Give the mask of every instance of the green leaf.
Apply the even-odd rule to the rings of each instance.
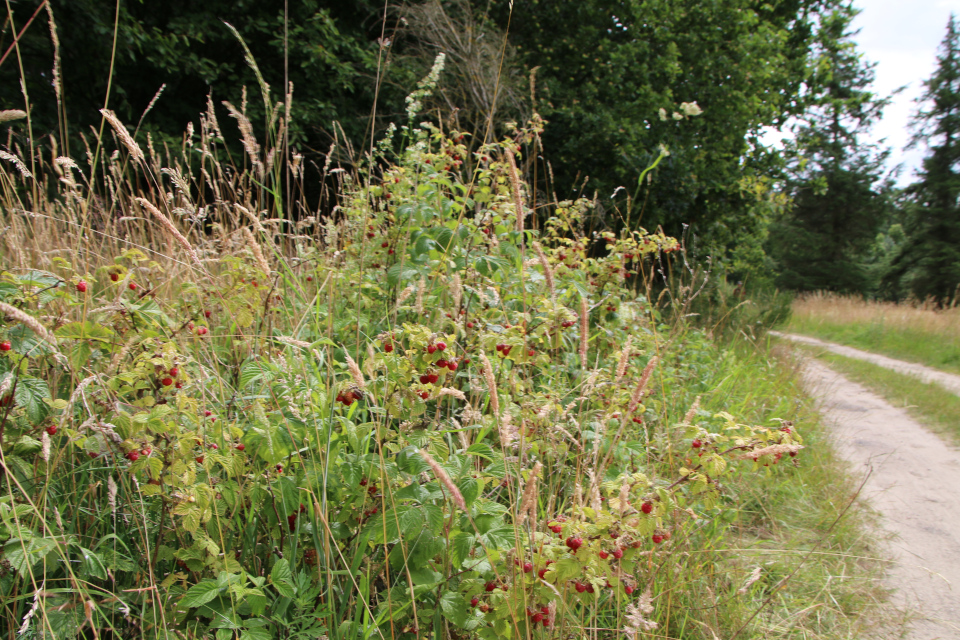
[[[180,603],[181,607],[192,608],[199,607],[212,601],[220,594],[222,588],[220,584],[216,581],[208,579],[192,586],[186,593]]]
[[[450,555],[450,559],[455,568],[459,568],[468,557],[475,545],[475,536],[466,532],[458,532],[451,537],[449,549]]]

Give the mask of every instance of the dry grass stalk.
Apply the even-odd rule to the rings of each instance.
[[[484,352],[480,352],[480,357],[483,367],[483,375],[486,382],[490,398],[490,404],[492,412],[495,416],[499,416],[500,412],[500,408],[495,377],[494,377],[492,364]]]
[[[510,180],[516,208],[516,230],[522,234],[524,230],[524,221],[525,215],[522,201],[518,171],[514,154],[511,150],[506,149],[505,153],[508,163]],[[523,242],[521,237],[521,243]]]
[[[254,170],[257,176],[262,177],[264,174],[264,167],[260,159],[261,148],[254,135],[252,126],[249,120],[243,112],[236,109],[232,104],[227,101],[223,101],[224,106],[226,107],[231,116],[237,120],[242,139],[242,143]]]
[[[365,390],[366,388],[366,382],[359,367],[353,358],[346,352],[346,348],[344,346],[346,360],[348,369],[356,385]]]
[[[536,252],[540,263],[544,271],[544,275],[550,294],[551,300],[555,300],[556,296],[555,284],[553,271],[547,259],[539,242],[534,241],[532,245]]]
[[[248,228],[244,227],[243,230],[247,243],[257,262],[259,267],[263,273],[269,275],[271,271],[270,267],[262,251],[260,246],[252,232]]]
[[[627,413],[627,417],[633,414],[642,399],[643,395],[653,371],[657,364],[659,359],[656,355],[649,360],[642,373],[640,380],[631,397]]]
[[[0,110],[0,123],[3,123],[17,120],[22,119],[27,117],[27,113],[25,111],[17,109],[13,109],[9,110]]]
[[[421,449],[420,454],[430,467],[434,474],[444,487],[450,494],[455,504],[462,510],[467,511],[467,506],[461,493],[447,473],[437,461],[428,453],[426,449]]]
[[[795,444],[775,444],[769,446],[754,450],[741,455],[740,459],[748,459],[755,460],[763,456],[768,455],[787,454],[796,453],[803,449],[803,445]]]
[[[0,158],[4,159],[14,164],[24,178],[32,178],[33,176],[21,159],[17,156],[2,150],[0,150]]]
[[[424,312],[423,301],[424,293],[426,289],[426,281],[424,277],[421,277],[417,290],[416,302],[415,309],[418,315],[422,316]]]
[[[589,334],[589,311],[588,304],[585,298],[581,297],[580,306],[580,339],[579,354],[581,363],[581,367],[585,370],[588,364],[587,355],[587,350]]]
[[[439,397],[451,396],[459,400],[465,401],[466,397],[464,393],[458,389],[448,388],[442,388],[439,392]]]
[[[138,203],[156,218],[159,223],[181,244],[199,269],[205,270],[197,254],[185,236],[183,236],[170,219],[146,199],[138,197],[135,201]]]
[[[616,371],[615,381],[618,382],[622,379],[626,372],[628,366],[632,343],[632,336],[628,336],[620,355]]]
[[[458,313],[462,302],[462,285],[460,277],[458,273],[455,273],[451,279],[450,287],[453,300],[454,311]]]
[[[536,520],[537,488],[537,484],[538,476],[542,468],[542,464],[538,460],[531,471],[522,495],[519,512],[520,521],[522,522],[529,517],[531,521]]]
[[[1,313],[23,324],[29,328],[39,337],[43,340],[56,347],[57,343],[56,337],[51,333],[35,318],[17,308],[5,303],[0,302],[0,313]]]
[[[396,305],[398,308],[412,295],[415,290],[414,285],[409,285],[403,289],[398,296]]]
[[[42,444],[41,452],[42,458],[44,462],[48,462],[50,457],[51,447],[51,442],[50,437],[46,430],[44,430],[41,436],[41,446]]]
[[[687,424],[691,423],[700,407],[701,396],[698,395],[695,400],[691,407],[685,415],[683,422]]]
[[[143,152],[131,135],[127,129],[115,114],[114,112],[108,109],[101,109],[100,112],[103,116],[110,124],[119,138],[130,154],[135,160],[142,163],[145,159]]]

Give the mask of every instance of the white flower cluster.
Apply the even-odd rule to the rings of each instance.
[[[445,63],[445,53],[441,52],[437,56],[433,65],[430,71],[426,77],[418,83],[417,89],[405,98],[407,105],[406,109],[408,120],[412,121],[422,109],[422,101],[430,95],[437,84]]]

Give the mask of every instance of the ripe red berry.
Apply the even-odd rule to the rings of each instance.
[[[133,451],[126,454],[126,457],[129,461],[134,462],[138,460],[140,455],[138,451]]]
[[[435,364],[439,367],[442,368],[446,368],[448,364],[447,360],[443,359],[439,359]]]
[[[470,358],[464,358],[462,362],[466,365],[467,363],[468,365],[471,361]]]
[[[430,373],[432,374],[429,374],[429,381],[431,384],[435,384],[438,380],[439,378],[438,374],[434,373]]]
[[[209,310],[205,310],[204,313],[204,317],[206,318],[210,318],[212,314],[213,313]]]
[[[583,593],[587,590],[587,586],[579,582],[575,582],[575,590],[579,593]]]
[[[698,439],[694,439],[691,444],[692,447],[696,449],[700,448],[702,445],[702,441]]]
[[[277,464],[276,467],[276,471],[279,473],[283,471],[283,467],[282,464]]]
[[[77,291],[81,293],[85,293],[87,290],[87,283],[82,280],[77,283],[76,287]]]
[[[218,445],[215,443],[209,443],[208,445],[208,449],[209,448],[216,450],[218,449]]]
[[[466,325],[467,328],[470,329],[474,328],[474,323],[472,322],[467,322]]]
[[[546,567],[539,569],[537,574],[539,579],[544,579],[545,573],[547,572],[547,568]]]
[[[161,380],[161,384],[164,386],[171,386],[173,383],[173,379],[169,377],[166,377]]]
[[[561,534],[562,529],[561,525],[557,524],[549,527],[552,532],[557,534]]]
[[[425,400],[429,397],[429,393],[426,391],[422,391],[418,394],[421,398],[421,399]]]
[[[313,277],[311,276],[307,276],[306,280],[308,281],[306,282],[311,282],[313,281]]]
[[[617,559],[621,559],[623,557],[623,553],[622,549],[618,548],[612,552],[613,557]]]
[[[602,550],[598,553],[598,554],[601,559],[607,559],[609,555],[606,551]]]
[[[240,451],[246,450],[245,449],[245,445],[242,443],[240,443],[236,445],[236,449]]]
[[[430,378],[429,374],[422,374],[419,378],[420,383],[422,384],[426,384],[430,382]]]
[[[447,366],[447,368],[451,371],[456,371],[458,368],[458,364],[454,361],[448,361]]]
[[[88,456],[91,458],[97,458],[98,456],[99,455],[95,452],[92,451],[88,452]]]
[[[196,461],[198,464],[202,464],[204,461],[204,457],[202,456],[198,456],[197,458],[196,456]]]
[[[477,607],[479,603],[479,599],[476,597],[475,597],[471,599],[470,603],[472,607]]]
[[[389,242],[387,241],[383,241],[381,245],[382,248],[386,248],[389,246]]]
[[[496,345],[496,351],[500,352],[507,346],[501,343]]]
[[[533,564],[529,562],[525,562],[527,563],[524,563],[523,568],[524,573],[528,573],[532,572],[533,568]]]
[[[136,283],[132,282],[131,281],[128,285],[128,287],[131,291],[135,291],[137,288],[137,287]]]
[[[505,346],[503,350],[502,351],[503,356],[508,356],[512,348],[511,346]]]
[[[426,349],[429,354],[432,354],[436,352],[437,348],[435,345],[428,345]]]
[[[649,514],[652,512],[653,506],[651,502],[647,501],[643,503],[641,507],[641,511],[645,514]]]
[[[572,536],[567,538],[565,543],[567,547],[574,551],[578,550],[582,546],[583,542],[582,538]]]
[[[528,356],[532,357],[535,355],[535,351],[531,349],[529,350],[528,351]]]
[[[57,425],[51,425],[46,428],[46,432],[48,435],[53,436],[57,433],[58,429]]]
[[[535,624],[540,623],[543,619],[543,614],[541,613],[535,613],[531,618],[531,622]]]
[[[212,416],[212,411],[208,410],[204,410],[203,414],[204,414],[205,417],[209,417]]]
[[[663,540],[664,539],[662,535],[658,534],[653,534],[652,539],[653,543],[658,544],[660,544]]]
[[[197,328],[197,334],[201,336],[207,334],[208,330],[206,327],[201,326]]]
[[[110,276],[111,281],[116,282],[119,280],[119,274],[115,273],[111,273]]]
[[[437,350],[441,351],[445,350],[447,345],[443,342],[438,342],[436,345]]]
[[[485,585],[485,591],[488,592],[493,592],[496,588],[496,584],[492,581],[488,581]]]
[[[172,377],[177,377],[179,372],[178,368],[177,367],[173,367],[168,370],[168,374]]]
[[[2,341],[4,342],[0,342],[0,351],[9,351],[13,348],[12,347],[11,343],[8,341]]]
[[[394,349],[394,347],[392,343],[386,343],[384,346],[384,351],[388,353],[391,353]]]
[[[628,585],[626,586],[625,587],[625,591],[627,595],[631,595],[633,592],[635,587]]]

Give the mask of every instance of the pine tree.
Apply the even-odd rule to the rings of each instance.
[[[862,257],[873,243],[886,211],[886,185],[882,179],[883,164],[888,152],[862,142],[861,137],[875,121],[888,101],[879,98],[869,90],[874,78],[873,64],[866,63],[852,41],[851,22],[858,12],[848,3],[821,18],[817,51],[808,82],[812,105],[794,129],[795,138],[786,151],[788,162],[787,188],[793,202],[771,225],[767,248],[779,267],[777,285],[796,290],[828,290],[846,292],[865,292],[870,286],[870,274],[864,267]]]
[[[897,297],[908,293],[919,299],[932,298],[941,304],[955,296],[960,284],[960,184],[957,164],[960,159],[960,34],[955,18],[952,14],[938,56],[938,66],[932,77],[925,82],[925,92],[920,99],[921,106],[914,120],[915,131],[914,143],[925,143],[929,151],[923,162],[918,181],[907,189],[912,198],[907,217],[908,240],[894,260],[884,280],[888,292]]]

